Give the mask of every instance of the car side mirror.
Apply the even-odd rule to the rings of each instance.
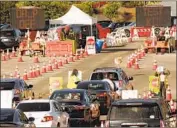
[[[30,84],[28,87],[29,88],[33,88],[33,85]]]
[[[128,77],[128,80],[133,80],[133,77]]]
[[[35,118],[33,117],[29,117],[29,121],[32,122],[34,122]]]

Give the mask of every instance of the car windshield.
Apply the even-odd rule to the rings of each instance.
[[[81,101],[81,93],[75,92],[62,92],[58,93],[54,93],[51,97],[50,99],[61,100],[59,101],[64,100],[69,101],[67,100],[72,101],[70,100],[77,101]]]
[[[44,102],[45,103],[41,102],[40,103],[38,102],[35,102],[31,103],[20,103],[17,107],[17,109],[19,109],[23,111],[24,112],[34,112],[39,111],[37,112],[42,111],[50,111],[50,105],[47,101],[46,103]]]
[[[4,37],[9,37],[14,36],[14,31],[1,31],[1,36]]]
[[[77,87],[79,89],[93,90],[106,90],[106,85],[103,83],[79,83]]]
[[[127,120],[134,119],[160,119],[160,110],[158,106],[159,105],[146,105],[134,106],[130,106],[121,105],[117,106],[113,106],[111,110],[110,116],[110,120],[125,120],[129,119]]]
[[[1,110],[0,118],[0,122],[13,122],[14,118],[14,111],[9,111],[5,110],[7,111]]]
[[[0,90],[10,90],[14,89],[15,85],[15,82],[0,82]]]
[[[115,81],[119,80],[117,73],[113,72],[99,72],[97,73],[93,73],[91,77],[91,80],[98,80],[109,79],[113,81]]]

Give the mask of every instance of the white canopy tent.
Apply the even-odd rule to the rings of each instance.
[[[59,18],[51,20],[50,19],[50,24],[80,24],[87,25],[91,25],[98,22],[97,21],[95,18],[94,18],[90,16],[84,12],[82,11],[78,8],[73,5],[72,6],[68,12],[63,16]]]
[[[90,16],[84,12],[82,11],[78,8],[76,6],[72,5],[72,6],[68,12],[63,16],[59,18],[51,20],[50,21],[50,26],[53,25],[55,26],[59,24],[61,25],[65,24],[72,25],[70,24],[79,25],[91,25],[91,37],[92,35],[92,25],[96,23],[97,23],[97,19]]]

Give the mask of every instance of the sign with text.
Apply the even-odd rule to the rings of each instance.
[[[49,80],[49,89],[51,95],[52,93],[52,92],[56,90],[63,89],[63,77],[50,77]]]
[[[171,26],[171,9],[170,7],[158,6],[159,7],[156,6],[152,7],[136,7],[136,26],[139,27],[153,27],[151,26],[160,27],[164,27]]]
[[[87,36],[86,39],[86,49],[89,55],[90,54],[96,54],[95,40],[95,37],[93,36]]]
[[[14,8],[10,9],[10,21],[12,26],[19,29],[28,29],[26,28],[33,29],[42,29],[46,26],[45,25],[44,10],[40,8],[34,7],[24,7],[20,8]]]

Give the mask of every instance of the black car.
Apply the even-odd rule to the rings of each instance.
[[[155,99],[128,99],[120,100],[113,102],[111,106],[109,111],[107,121],[108,119],[107,125],[109,125],[109,127],[170,127],[170,120],[175,117],[171,115],[175,113],[172,113],[167,102],[163,99],[159,99],[153,98]]]
[[[15,107],[20,101],[24,99],[28,99],[30,97],[34,98],[34,92],[32,91],[33,85],[27,85],[25,81],[23,79],[13,78],[2,78],[0,81],[0,93],[3,94],[1,93],[6,93],[7,91],[11,91],[13,92],[12,101],[12,105]],[[1,104],[3,107],[2,103],[1,101]]]
[[[1,108],[0,113],[0,127],[35,127],[35,124],[32,122],[34,122],[34,118],[32,117],[29,118],[29,120],[26,116],[21,110],[17,109],[13,109]]]
[[[18,47],[20,42],[21,42],[21,31],[18,29],[8,28],[10,29],[1,29],[0,40],[0,48],[3,49],[7,48]]]
[[[93,80],[89,81],[83,81],[78,83],[77,88],[78,89],[83,89],[87,90],[90,94],[90,96],[96,98],[100,105],[100,115],[106,115],[108,111],[112,101],[113,101],[112,92],[112,91],[108,82],[107,81],[97,80]]]
[[[70,118],[70,126],[81,126],[79,125],[86,126],[91,125],[91,123],[99,118],[99,115],[96,117],[92,117],[92,110],[91,108],[92,102],[89,97],[87,91],[82,89],[64,89],[62,90],[58,90],[54,91],[50,97],[50,99],[56,100],[60,106],[64,108],[67,113],[69,114]],[[99,114],[99,112],[97,113]]]

